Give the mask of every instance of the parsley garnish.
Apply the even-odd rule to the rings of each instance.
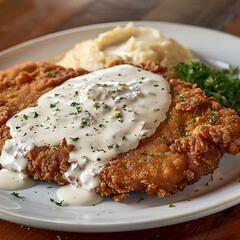
[[[39,115],[36,111],[34,114],[34,118],[37,118]]]
[[[114,148],[114,145],[112,144],[108,146],[108,148],[109,150]]]
[[[103,168],[107,166],[109,164],[107,163],[103,164],[105,165],[99,166],[99,168]]]
[[[186,136],[188,136],[188,132],[183,130],[183,127],[181,125],[179,129],[178,130],[178,131]]]
[[[184,103],[185,99],[180,93],[179,97],[181,100],[182,103],[183,101]]]
[[[48,77],[56,77],[55,73],[51,72],[49,72],[48,75]]]
[[[88,126],[90,125],[89,120],[88,118],[83,118],[81,119],[82,123],[81,124],[81,128],[85,128],[83,127]]]
[[[162,134],[162,138],[166,140],[168,139],[163,135]]]
[[[19,193],[15,192],[13,192],[10,194],[18,198],[22,198],[19,196]]]
[[[170,203],[169,205],[170,209],[172,207],[176,207],[174,204]]]
[[[79,140],[79,137],[75,137],[75,138],[70,137],[71,140],[74,141],[74,142]]]
[[[137,203],[139,203],[145,199],[142,197],[140,197]]]
[[[97,109],[101,106],[99,106],[99,102],[97,101],[96,101],[93,106],[93,107]]]
[[[174,70],[182,80],[193,84],[195,83],[205,92],[207,97],[214,96],[218,102],[221,106],[229,108],[229,107],[233,109],[240,115],[240,98],[236,97],[240,95],[240,80],[238,75],[240,72],[240,70],[238,66],[229,65],[229,69],[219,70],[215,70],[208,67],[202,63],[198,62],[193,62],[189,64],[180,63],[174,67]]]
[[[138,154],[141,154],[139,155],[147,156],[148,154],[144,152]]]
[[[102,152],[101,151],[105,153],[107,152],[103,149],[96,149],[98,152]]]
[[[62,205],[64,201],[65,200],[63,200],[59,202],[54,201],[54,199],[52,198],[50,198],[50,202],[52,202],[58,206],[62,206]]]
[[[50,108],[54,108],[59,102],[55,102],[57,103],[52,103],[50,104]]]
[[[71,105],[71,106],[75,107],[76,106],[80,104],[76,102],[72,102]]]
[[[207,124],[208,122],[212,123],[216,121],[216,120],[219,116],[216,111],[212,111],[211,114],[212,112],[212,116],[209,120],[208,118]]]

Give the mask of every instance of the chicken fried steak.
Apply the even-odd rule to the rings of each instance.
[[[220,159],[224,153],[238,154],[240,147],[240,120],[235,111],[221,107],[213,97],[207,98],[202,90],[193,85],[177,79],[169,79],[171,88],[172,102],[166,120],[160,124],[153,136],[141,140],[138,147],[126,153],[121,154],[110,162],[100,173],[101,185],[94,190],[104,196],[113,195],[114,200],[118,201],[127,196],[131,191],[140,192],[146,192],[149,196],[156,194],[160,197],[182,191],[185,187],[198,181],[202,176],[213,172],[218,166]],[[0,150],[7,139],[11,137],[5,123],[12,116],[26,107],[35,106],[38,98],[43,94],[66,80],[80,75],[87,72],[81,69],[76,71],[67,69],[48,63],[38,62],[22,64],[8,70],[0,72],[1,113],[0,144]],[[36,147],[27,153],[28,163],[27,174],[44,181],[54,181],[61,185],[68,182],[62,176],[70,165],[68,161],[70,152],[75,148],[64,140],[56,147]],[[142,68],[160,74],[164,71],[159,65],[152,62],[140,65]]]
[[[223,108],[219,105],[213,97],[207,98],[204,92],[195,85],[189,84],[177,79],[170,79],[172,102],[171,106],[167,114],[168,118],[160,124],[153,136],[142,140],[137,148],[121,155],[112,161],[100,172],[101,186],[94,190],[104,196],[113,195],[114,200],[118,201],[128,196],[131,191],[140,192],[146,192],[148,196],[155,194],[161,197],[183,191],[185,187],[198,181],[203,175],[207,175],[214,172],[218,165],[224,153],[237,154],[240,149],[240,119],[234,110]]]
[[[70,68],[66,69],[60,66],[45,62],[40,61],[36,62],[28,62],[14,66],[4,71],[0,71],[0,150],[2,149],[6,140],[11,137],[9,131],[9,129],[6,125],[7,120],[25,108],[36,106],[38,98],[45,93],[69,79],[87,73],[87,71],[80,69],[74,70]],[[61,165],[66,167],[70,164],[67,163],[69,151],[73,148],[70,146],[66,146],[66,144],[63,140],[60,147],[64,149],[61,154],[56,157],[54,156],[54,152],[47,148],[36,148],[28,154],[29,158],[27,173],[31,175],[36,179],[39,179],[49,181],[54,180],[60,183],[66,183],[67,181],[62,178],[61,169]],[[46,168],[49,159],[54,159],[53,164]],[[66,153],[66,148],[68,149]]]

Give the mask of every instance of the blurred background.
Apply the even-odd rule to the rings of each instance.
[[[206,27],[226,32],[240,37],[240,0],[145,0],[53,0],[0,0],[0,51],[7,48],[27,40],[50,33],[76,27],[92,24],[102,23],[106,22],[138,20],[161,21],[174,22]]]

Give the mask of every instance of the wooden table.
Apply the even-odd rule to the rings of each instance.
[[[85,0],[13,0],[0,0],[0,50],[2,50],[27,40],[53,32],[74,27],[105,22],[139,20],[149,20],[175,22],[201,26],[217,29],[240,37],[240,1],[236,0],[180,0]],[[11,223],[0,220],[0,239],[5,240],[42,239],[46,240],[51,239],[67,239],[71,240],[86,239],[119,239],[123,240],[132,239],[144,239],[148,240],[157,239],[194,239],[229,240],[240,239],[240,205],[236,206],[204,218],[175,225],[147,230],[117,233],[72,233],[58,232],[38,229]]]

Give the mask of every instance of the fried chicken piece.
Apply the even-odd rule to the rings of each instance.
[[[237,154],[240,150],[240,119],[234,110],[223,108],[212,98],[207,98],[202,90],[193,85],[177,79],[169,79],[171,87],[172,103],[169,110],[167,119],[161,123],[153,136],[142,140],[137,148],[114,159],[100,172],[101,185],[94,190],[104,196],[113,195],[116,202],[129,195],[130,191],[145,192],[150,196],[156,194],[160,197],[182,191],[185,187],[198,181],[202,176],[213,172],[218,166],[220,159],[224,153]],[[0,79],[4,79],[3,76],[8,76],[5,81],[6,87],[12,89],[15,99],[5,97],[8,93],[3,91],[7,88],[0,89],[4,100],[0,112],[4,117],[4,109],[7,108],[7,113],[0,129],[1,138],[0,150],[6,139],[10,138],[9,130],[5,125],[6,120],[17,112],[27,107],[35,105],[39,96],[69,78],[85,73],[84,69],[75,72],[51,64],[41,63],[29,63],[33,70],[26,71],[24,64],[10,70],[11,74],[7,71],[0,73]],[[69,145],[63,140],[56,148],[36,147],[27,153],[28,163],[27,174],[44,181],[53,181],[62,185],[67,182],[62,176],[70,165],[68,161],[70,152],[74,149],[74,145]],[[141,68],[161,74],[166,70],[153,62],[141,64]],[[30,76],[31,81],[16,86],[17,79],[24,75]],[[19,92],[23,91],[28,88],[24,97],[18,99]],[[57,77],[49,78],[49,72],[54,72]],[[43,87],[35,90],[35,85]],[[32,90],[34,97],[29,99]],[[120,62],[116,62],[112,65],[121,64]]]
[[[46,62],[39,61],[37,62],[28,62],[17,65],[4,71],[0,71],[0,151],[2,148],[6,140],[11,137],[9,132],[9,128],[6,125],[7,120],[25,108],[36,106],[38,98],[45,93],[69,79],[87,73],[87,71],[83,69],[74,70],[70,68],[69,69]],[[41,148],[42,159],[41,163],[37,164],[37,158],[29,162],[28,170],[31,175],[36,175],[35,179],[41,179],[41,176],[45,176],[46,180],[49,178],[58,182],[66,183],[66,180],[62,178],[62,170],[69,166],[68,160],[69,152],[72,149],[71,145],[66,147],[66,144],[62,144],[61,147],[63,151],[61,155],[57,158],[49,149]],[[57,159],[53,165],[52,163],[50,170],[46,171],[44,159],[44,155],[48,160],[52,154],[53,159]],[[36,156],[36,149],[29,155]]]
[[[160,124],[153,136],[142,140],[137,148],[122,155],[111,161],[102,171],[99,176],[101,180],[101,186],[94,190],[104,196],[113,195],[114,200],[119,201],[129,195],[130,191],[141,192],[145,192],[149,196],[156,194],[159,197],[170,196],[178,192],[183,191],[185,187],[198,181],[203,175],[207,175],[213,172],[218,167],[220,159],[225,153],[236,154],[240,151],[240,119],[234,110],[223,108],[219,105],[213,97],[207,98],[203,91],[196,86],[177,79],[170,79],[172,102],[166,120]]]

